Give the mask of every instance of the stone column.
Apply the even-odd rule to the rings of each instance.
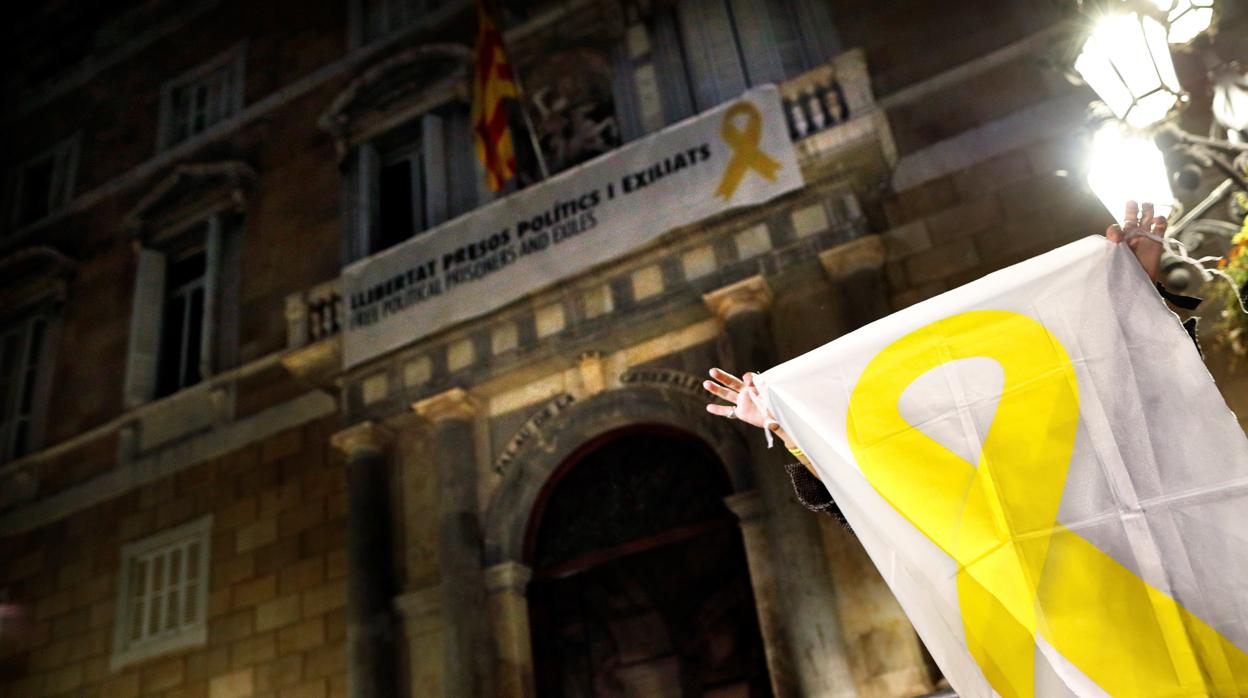
[[[443,645],[443,633],[441,613],[441,589],[435,585],[403,593],[394,599],[395,608],[402,617],[407,648],[408,680],[409,689],[405,694],[413,698],[444,695],[440,654],[435,650]]]
[[[724,501],[730,509],[739,519],[759,624],[764,643],[765,655],[774,696],[795,695],[800,684],[794,673],[788,639],[784,629],[784,612],[774,568],[770,562],[773,558],[766,528],[767,509],[757,489],[728,496]]]
[[[353,698],[387,698],[396,694],[394,638],[394,619],[391,607],[394,584],[390,523],[389,477],[386,448],[390,440],[390,432],[373,422],[362,422],[331,436],[331,444],[346,455],[348,474],[348,593],[347,626],[349,695]]]
[[[835,597],[820,534],[818,516],[799,505],[783,467],[792,457],[779,445],[769,450],[759,429],[743,426],[756,472],[758,498],[757,533],[767,544],[746,545],[750,568],[767,649],[774,696],[780,698],[790,696],[829,696],[852,695],[855,691],[842,638]],[[720,351],[723,368],[738,374],[747,370],[762,371],[776,363],[775,346],[770,327],[771,292],[764,278],[756,276],[707,294],[703,299],[723,324]],[[763,616],[764,607],[779,615],[779,622]]]
[[[494,638],[495,660],[494,677],[497,697],[502,698],[532,698],[535,694],[535,687],[526,588],[531,576],[531,570],[520,563],[509,561],[487,568],[485,575],[489,611]]]
[[[842,318],[841,331],[847,333],[889,314],[890,310],[887,293],[887,283],[882,270],[887,257],[886,249],[879,235],[869,235],[820,253],[819,259],[837,294],[838,302],[838,316]]]
[[[439,512],[438,555],[445,636],[444,673],[445,696],[460,698],[490,695],[489,673],[491,666],[487,642],[487,624],[482,566],[482,538],[477,508],[477,469],[472,423],[478,409],[477,401],[463,389],[455,388],[415,403],[412,408],[432,425],[430,445],[438,483]]]

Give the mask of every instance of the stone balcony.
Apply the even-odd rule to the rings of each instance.
[[[861,156],[845,157],[850,152],[869,151],[868,159],[893,164],[896,154],[883,112],[877,108],[870,86],[866,63],[861,50],[852,50],[827,63],[779,85],[786,118],[809,189],[821,186],[822,181],[844,174],[845,161],[860,162]],[[347,321],[340,277],[286,297],[287,351],[282,363],[296,375],[326,377],[341,367],[340,333]],[[806,206],[792,213],[798,238],[832,229],[851,228],[856,232],[837,233],[845,241],[866,230],[857,196],[841,183],[825,194],[817,207]],[[575,308],[557,313],[549,307],[536,313],[532,332],[543,339],[557,332],[549,328],[558,324],[560,330],[615,310],[609,283]],[[443,371],[469,365],[483,353],[495,354],[523,341],[519,330],[503,330],[478,347],[465,338],[448,344],[440,361]],[[771,250],[782,245],[763,225],[741,230],[717,222],[711,227],[730,238],[727,243],[738,250]],[[672,274],[655,267],[620,282],[636,294],[655,295],[649,287],[670,285]],[[725,262],[723,253],[708,253],[717,243],[707,240],[711,245],[700,251],[686,251],[686,257],[678,261],[684,281],[693,281],[687,272],[690,265],[716,267]],[[403,369],[408,378],[419,382],[440,372],[419,361]],[[741,218],[758,217],[746,212]],[[622,266],[633,266],[622,260]]]

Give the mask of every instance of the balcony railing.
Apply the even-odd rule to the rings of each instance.
[[[298,348],[324,339],[338,333],[342,329],[344,313],[340,279],[334,279],[305,291],[287,296],[286,309],[288,348]]]
[[[873,100],[867,70],[861,51],[854,50],[841,55],[827,63],[784,82],[779,85],[791,139],[797,143],[873,110]],[[287,297],[286,314],[288,329],[288,348],[293,349],[309,345],[337,334],[343,328],[345,317],[340,279],[335,279]]]
[[[787,118],[791,139],[797,141],[850,119],[850,111],[845,91],[837,77],[835,68],[830,64],[815,69],[784,83],[780,86],[784,111]]]

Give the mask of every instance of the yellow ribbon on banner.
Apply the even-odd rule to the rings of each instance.
[[[1248,695],[1248,655],[1199,618],[1057,520],[1080,417],[1077,376],[1061,343],[1037,321],[1015,312],[968,311],[930,324],[896,340],[871,360],[856,384],[849,403],[847,427],[851,451],[871,485],[892,507],[956,562],[958,599],[968,648],[992,687],[1006,698],[1034,696],[1038,635],[1111,696]],[[954,360],[977,357],[993,359],[1004,369],[1004,387],[977,464],[967,462],[903,419],[898,404],[904,390],[926,371]]]
[[[732,197],[747,172],[752,169],[769,181],[775,181],[781,164],[769,156],[758,147],[762,136],[762,117],[757,107],[747,101],[741,101],[730,107],[726,112],[721,125],[721,136],[725,142],[733,151],[733,155],[727,166],[715,193],[718,196],[728,199]],[[741,116],[745,116],[745,128],[739,128],[736,123],[736,119]]]

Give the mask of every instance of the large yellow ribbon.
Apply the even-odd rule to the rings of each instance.
[[[726,112],[721,125],[721,135],[726,144],[733,150],[733,155],[727,166],[715,194],[728,200],[732,197],[747,172],[752,168],[768,181],[775,181],[781,165],[758,147],[762,136],[762,117],[757,107],[747,101],[741,101],[730,107]],[[736,119],[741,116],[745,116],[745,124],[742,129],[737,126]]]
[[[851,394],[847,424],[850,447],[861,469],[878,493],[957,564],[957,592],[968,649],[994,689],[1006,698],[1034,696],[1036,639],[1039,635],[1111,696],[1248,696],[1248,656],[1197,616],[1056,520],[1079,422],[1078,382],[1071,360],[1058,340],[1034,319],[1007,311],[970,311],[932,323],[895,341],[870,361]],[[904,390],[928,370],[954,360],[981,356],[998,361],[1005,373],[1004,389],[976,465],[965,461],[904,420],[897,406]]]

